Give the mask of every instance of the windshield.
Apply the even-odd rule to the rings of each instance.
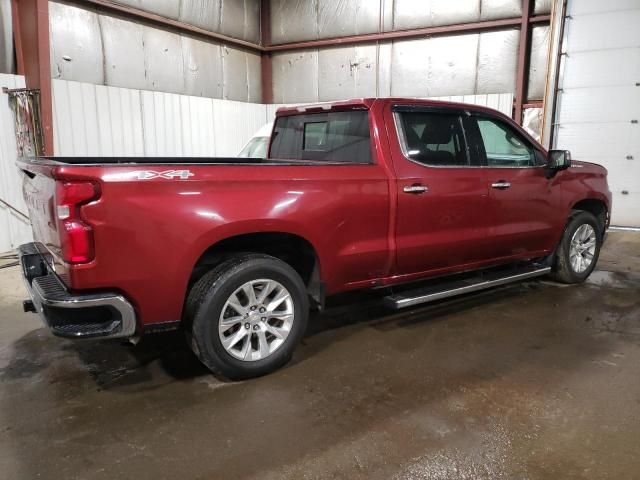
[[[255,158],[266,158],[267,150],[269,142],[270,137],[253,137],[245,146],[238,155],[238,157]]]

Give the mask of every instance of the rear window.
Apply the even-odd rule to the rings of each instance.
[[[270,158],[285,159],[320,160],[331,162],[358,163],[372,163],[368,116],[368,111],[349,111],[347,112],[337,112],[304,114],[280,117],[276,120],[270,154]]]

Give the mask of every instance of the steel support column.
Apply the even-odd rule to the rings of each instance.
[[[514,111],[514,119],[518,124],[522,124],[523,105],[526,99],[528,78],[529,63],[531,46],[530,21],[533,4],[532,0],[523,0],[522,5],[522,15],[520,27],[520,36],[517,61],[516,87]]]
[[[261,77],[262,103],[273,103],[273,87],[272,64],[272,58],[271,53],[263,51],[261,55]],[[271,23],[270,0],[261,0],[260,14],[261,43],[263,48],[271,43]]]
[[[12,0],[12,9],[14,17],[14,38],[18,68],[18,72],[25,76],[26,88],[40,90],[40,109],[42,128],[44,140],[44,155],[53,155],[54,151],[53,140],[53,127],[51,74],[50,61],[49,18],[48,0]]]

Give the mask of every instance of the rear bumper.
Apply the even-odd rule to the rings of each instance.
[[[106,292],[76,295],[70,293],[58,276],[51,268],[41,252],[45,251],[41,244],[29,243],[20,246],[18,250],[24,281],[32,301],[25,301],[25,311],[34,311],[39,313],[54,335],[67,338],[128,338],[134,336],[136,331],[136,316],[133,307],[122,295],[112,292]]]

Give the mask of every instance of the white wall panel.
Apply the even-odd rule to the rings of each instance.
[[[638,220],[638,211],[640,210],[640,206],[638,200],[638,195],[640,195],[640,191],[616,190],[612,192],[612,225],[625,226],[640,227],[640,223]]]
[[[640,88],[633,85],[613,87],[604,86],[568,89],[560,95],[560,107],[557,119],[561,123],[618,122],[622,124],[629,124],[633,118],[639,120],[640,110]]]
[[[605,1],[601,0],[574,0],[569,3],[568,15],[581,15],[606,12],[611,11],[618,12],[638,8],[638,0],[609,0]],[[538,3],[542,1],[550,3],[550,0],[537,0]]]
[[[7,95],[1,92],[1,87],[14,88],[25,88],[24,77],[5,74],[0,74],[0,199],[8,203],[20,212],[27,214],[27,209],[22,196],[22,178],[15,164],[17,153],[13,115],[9,107]],[[30,241],[32,237],[30,225],[26,219],[4,205],[0,203],[0,253],[8,251],[23,243]]]
[[[601,2],[602,13],[592,13],[583,15],[573,14],[573,5],[579,5],[581,0],[572,0],[568,6],[568,13],[572,18],[566,22],[567,40],[566,48],[573,53],[588,50],[597,50],[618,48],[637,47],[640,43],[640,7],[637,2],[634,10],[626,9],[618,11],[608,11],[607,2]]]
[[[214,127],[214,134],[217,144],[217,156],[235,156],[254,133],[267,122],[265,105],[240,102],[225,101],[216,99],[212,99]]]
[[[54,127],[54,146],[57,155],[80,156],[235,156],[252,135],[267,122],[267,105],[149,91],[102,86],[62,80],[53,80]]]
[[[571,149],[572,154],[575,159],[600,163],[611,162],[625,170],[625,165],[629,166],[634,162],[626,158],[630,155],[639,165],[640,151],[640,144],[637,140],[638,127],[632,123],[611,122],[607,123],[597,122],[583,123],[576,122],[572,123],[560,123],[558,130],[557,145]],[[617,161],[626,160],[622,164]]]
[[[597,87],[602,86],[619,86],[634,85],[636,81],[640,81],[640,47],[609,50],[594,50],[574,53],[564,59],[565,65],[563,80],[563,88]]]
[[[601,164],[607,168],[609,185],[613,194],[612,225],[640,226],[640,90],[637,83],[640,79],[640,3],[636,0],[613,0],[605,2],[596,0],[570,0],[563,44],[566,54],[563,58],[558,96],[557,126],[553,143],[555,147],[571,150],[574,158]]]
[[[218,155],[218,151],[216,147],[215,134],[213,130],[213,107],[212,100],[193,97],[182,97],[183,119],[183,134],[185,137],[185,154],[196,156],[211,156]]]
[[[53,80],[54,146],[56,155],[69,156],[78,155],[91,156],[144,155],[140,95],[140,91],[136,90],[58,80]]]

